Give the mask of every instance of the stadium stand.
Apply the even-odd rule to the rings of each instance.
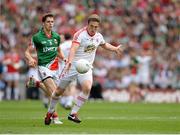
[[[97,50],[97,54],[94,65],[94,74],[96,81],[98,81],[102,87],[105,96],[109,91],[111,92],[114,90],[120,93],[125,90],[132,95],[132,101],[138,101],[144,97],[145,93],[155,91],[169,91],[171,93],[180,89],[180,38],[179,34],[180,20],[180,15],[179,0],[109,0],[85,0],[81,3],[77,0],[37,0],[1,0],[0,5],[1,14],[0,15],[0,62],[2,63],[3,59],[9,48],[16,48],[18,51],[22,61],[23,65],[20,69],[21,76],[25,76],[28,69],[26,65],[23,52],[27,46],[32,34],[38,30],[40,26],[40,20],[43,13],[51,11],[55,16],[55,26],[54,28],[60,35],[67,32],[73,34],[86,23],[85,21],[88,15],[92,13],[98,13],[102,18],[101,31],[103,34],[106,41],[111,43],[116,46],[120,43],[124,44],[126,48],[122,57],[119,58],[100,48]],[[4,69],[4,76],[6,74]]]

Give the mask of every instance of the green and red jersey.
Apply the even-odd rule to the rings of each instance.
[[[35,46],[37,53],[38,61],[38,65],[41,66],[45,66],[53,70],[54,68],[58,68],[58,57],[57,59],[58,52],[57,50],[60,44],[61,40],[59,34],[53,31],[51,33],[51,37],[48,37],[43,30],[44,29],[39,30],[34,36],[33,34],[32,41],[33,46]]]

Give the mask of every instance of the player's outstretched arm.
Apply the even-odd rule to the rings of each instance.
[[[122,55],[122,53],[124,50],[123,44],[122,46],[120,43],[120,45],[116,47],[108,43],[104,43],[106,44],[101,45],[101,47],[107,50],[115,52],[117,55]]]

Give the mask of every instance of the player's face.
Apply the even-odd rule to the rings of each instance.
[[[52,17],[47,17],[45,22],[44,23],[44,27],[47,31],[51,31],[53,27],[54,23],[54,18]]]
[[[95,35],[99,27],[99,22],[94,21],[90,21],[87,28],[88,32],[91,36]]]

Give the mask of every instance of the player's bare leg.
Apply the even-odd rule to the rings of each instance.
[[[48,90],[44,84],[40,81],[39,81],[32,77],[30,77],[26,84],[26,87],[31,88],[29,87],[34,87],[41,88],[45,94],[46,96],[50,97],[52,93],[52,91]]]
[[[27,85],[26,83],[27,87],[38,87],[42,89],[45,94],[45,96],[43,100],[44,104],[48,104],[46,105],[48,106],[50,99],[50,98],[52,94],[52,90],[55,89],[56,89],[56,85],[52,79],[48,80],[49,81],[45,80],[46,85],[49,83],[53,84],[47,88],[44,83],[43,83],[39,81],[38,81],[32,77],[31,76],[27,83]],[[52,121],[52,123],[57,124],[61,124],[63,123],[59,120],[58,115],[55,111],[54,111],[51,117],[50,117]],[[50,116],[49,114],[48,116]],[[47,115],[46,116],[47,118]]]
[[[69,85],[68,85],[61,98],[60,99],[60,104],[66,109],[71,109],[73,105],[74,98],[73,94],[74,96],[77,89],[76,88],[76,81],[71,82]]]
[[[51,123],[52,117],[55,111],[56,104],[57,104],[59,100],[59,96],[63,94],[64,90],[62,90],[59,88],[57,88],[57,90],[53,92],[52,96],[51,97],[50,105],[49,106],[48,111],[45,118],[45,125],[49,125]]]
[[[52,119],[52,123],[57,124],[64,124],[59,120],[58,115],[55,111],[54,109],[54,111],[46,115],[45,120],[45,124],[47,125],[51,124],[48,122],[51,122]],[[47,90],[49,90],[52,94],[53,91],[57,89],[57,87],[53,79],[52,78],[48,78],[44,80],[43,83]]]

